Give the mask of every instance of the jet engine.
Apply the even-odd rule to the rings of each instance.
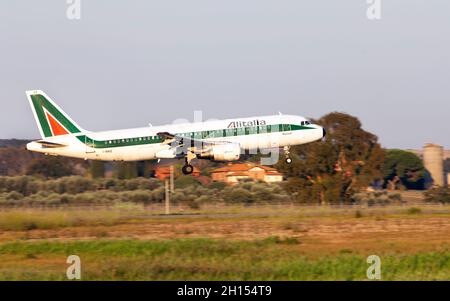
[[[176,149],[172,148],[173,149],[169,148],[170,149],[165,149],[161,150],[156,153],[156,158],[161,159],[171,159],[176,158]]]
[[[208,159],[216,161],[234,161],[239,160],[241,152],[240,145],[235,143],[226,143],[222,144],[217,144],[212,146],[208,149],[198,155],[199,158],[204,159]]]

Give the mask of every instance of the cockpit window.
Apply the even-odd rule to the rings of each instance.
[[[308,121],[303,122],[306,124],[304,125],[309,125],[311,123]]]

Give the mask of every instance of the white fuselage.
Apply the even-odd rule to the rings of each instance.
[[[160,159],[158,155],[163,150],[170,149],[170,145],[163,143],[157,133],[166,132],[208,142],[230,142],[238,144],[243,152],[247,150],[275,148],[303,144],[319,140],[324,136],[323,128],[317,125],[311,124],[303,117],[290,115],[275,115],[269,116],[231,119],[193,123],[177,124],[111,131],[95,132],[85,132],[46,138],[44,141],[64,146],[58,147],[49,147],[37,142],[32,142],[27,145],[28,150],[54,155],[86,159],[109,161],[134,161]]]

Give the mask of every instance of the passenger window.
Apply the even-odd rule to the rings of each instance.
[[[267,131],[267,126],[258,126],[258,133],[266,133]]]
[[[271,125],[270,128],[271,126],[271,131],[272,133],[279,132],[279,127],[281,126],[277,125]]]
[[[258,131],[257,127],[249,127],[248,130],[248,134],[250,135],[259,133],[258,132]]]
[[[291,125],[289,124],[284,124],[283,127],[283,131],[290,131],[291,129]]]
[[[226,130],[225,131],[225,136],[228,137],[233,136],[234,134],[234,129],[228,129]]]

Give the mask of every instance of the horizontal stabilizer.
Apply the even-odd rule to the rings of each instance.
[[[64,147],[68,146],[63,144],[51,142],[47,141],[39,140],[41,141],[36,141],[36,143],[38,143],[47,148],[56,148]]]

